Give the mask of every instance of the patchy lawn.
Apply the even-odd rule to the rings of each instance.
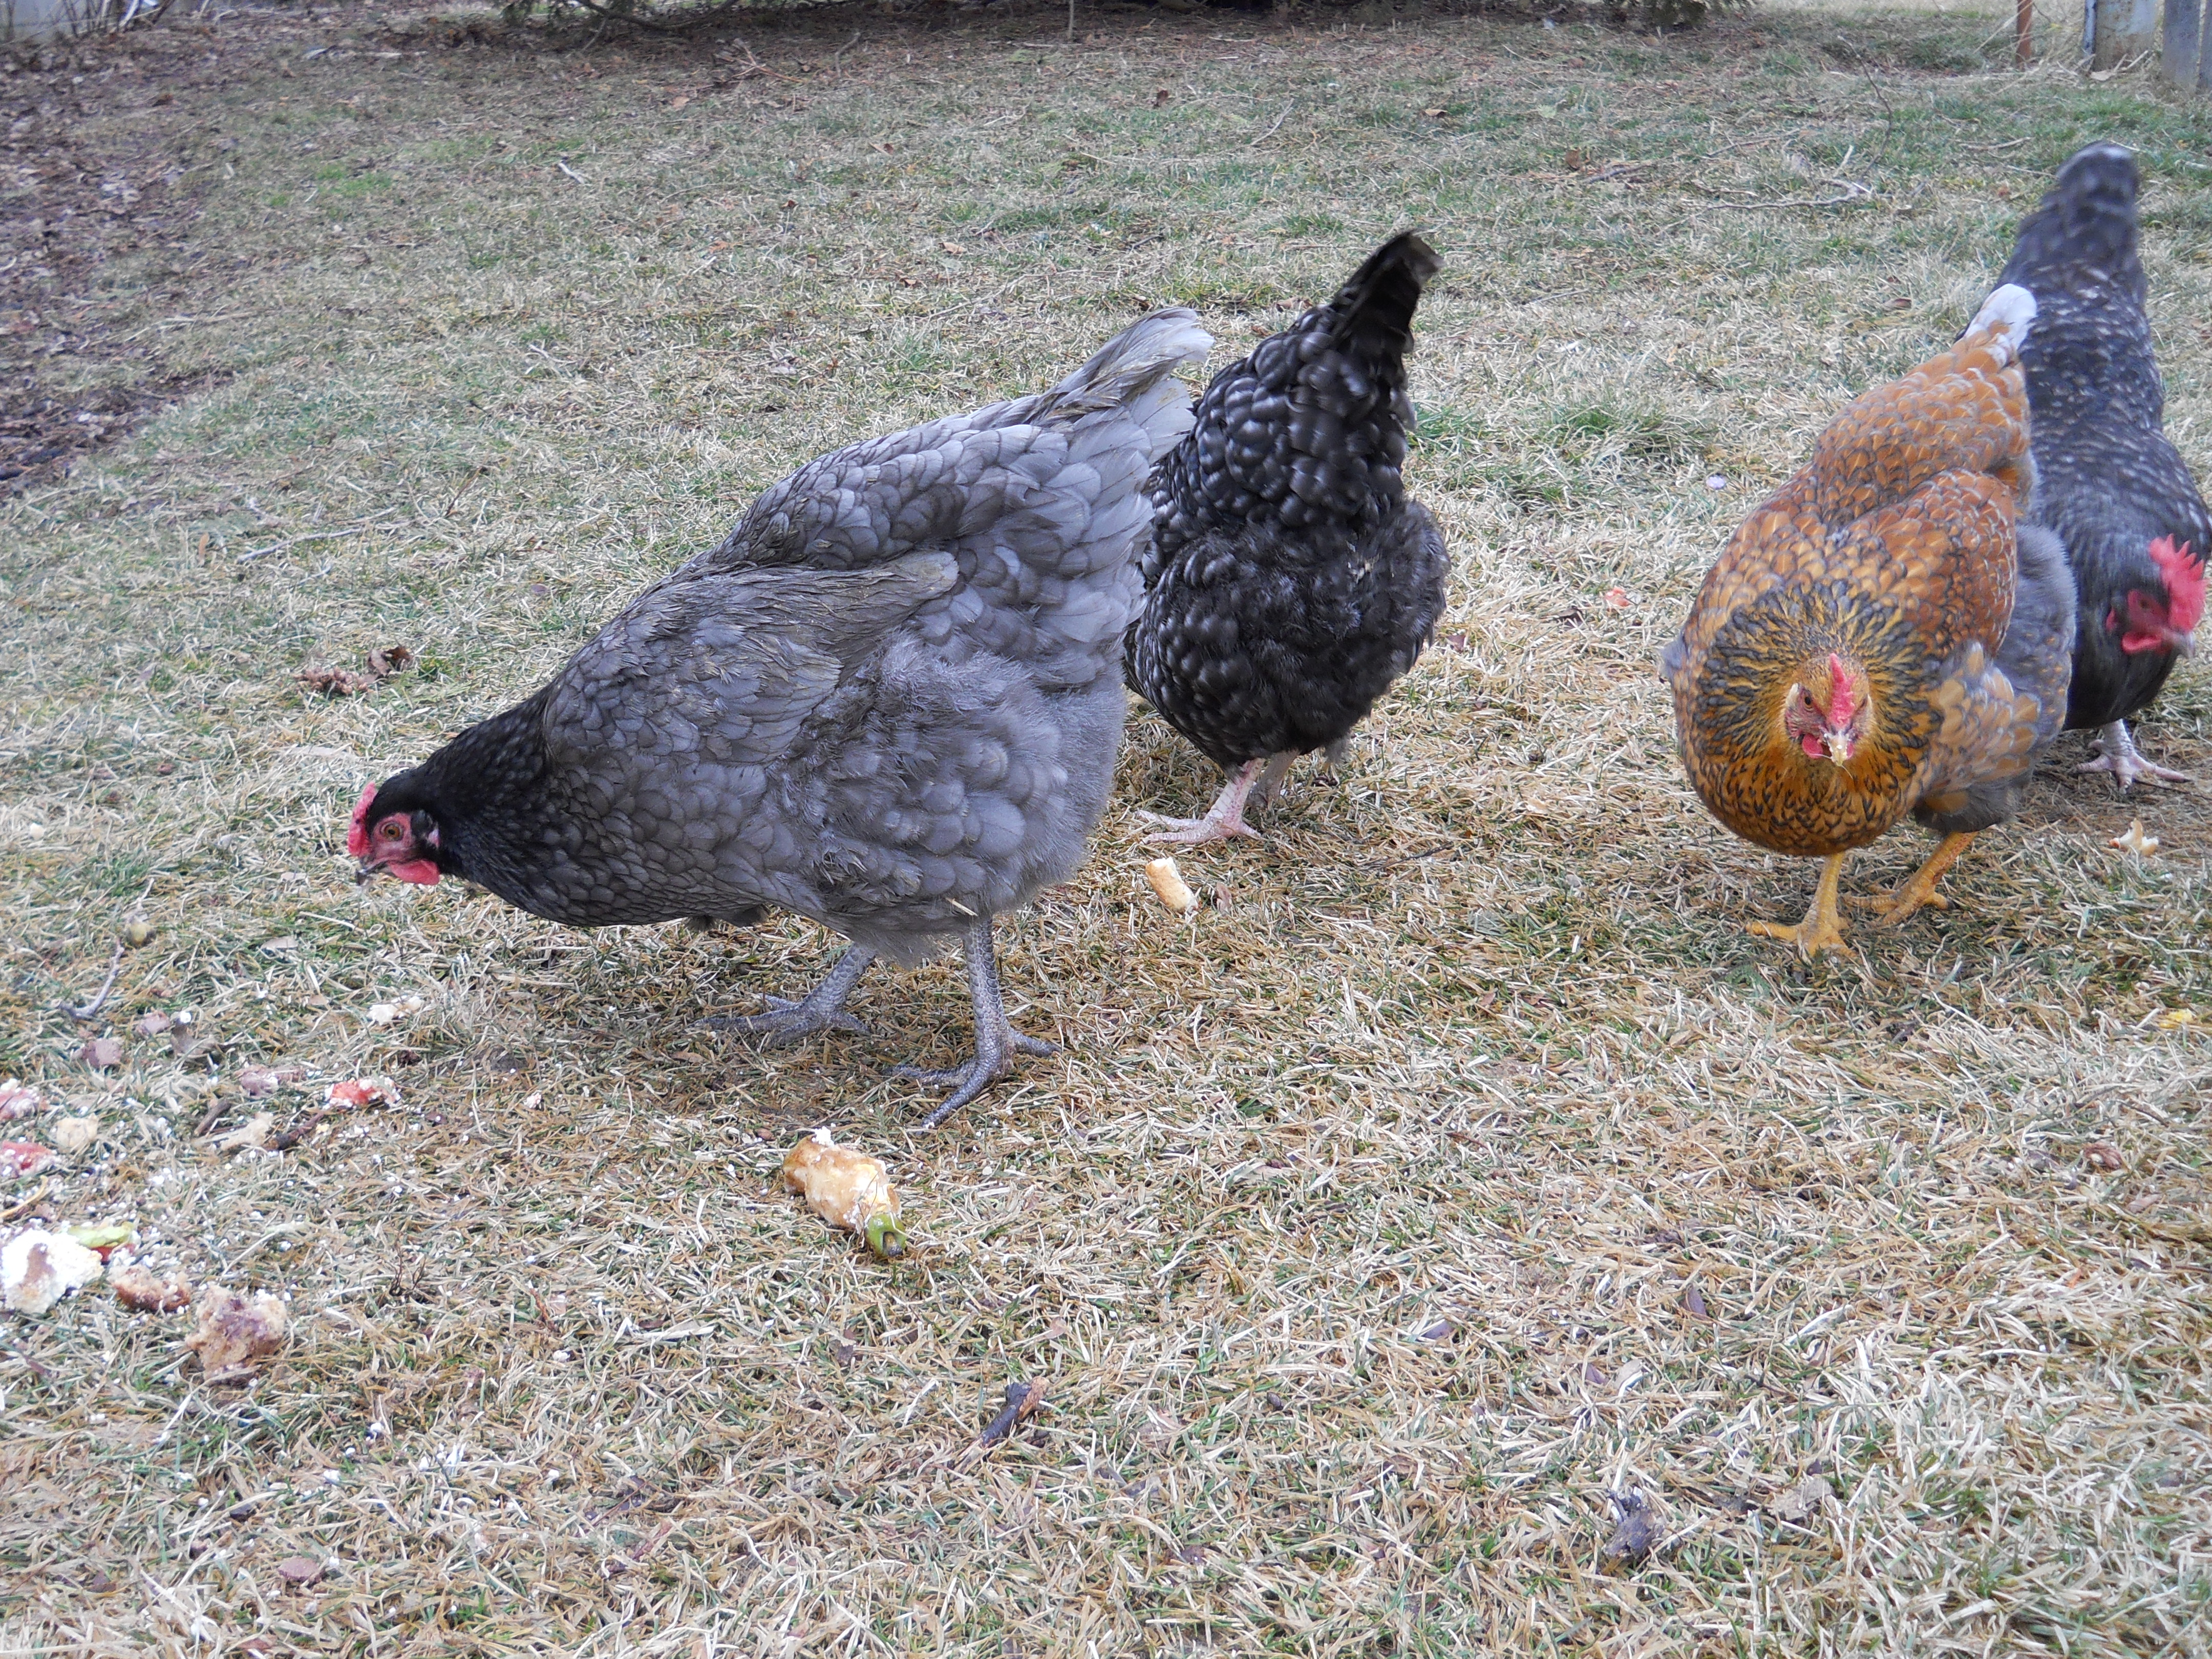
[[[2212,126],[2138,76],[2008,71],[2008,13],[1775,9],[1664,40],[1522,15],[1164,13],[1059,9],[801,11],[685,40],[503,30],[493,12],[214,10],[9,70],[9,405],[117,417],[19,472],[0,522],[0,1066],[91,1139],[42,1176],[0,1188],[9,1222],[134,1220],[153,1266],[291,1300],[289,1345],[248,1386],[210,1387],[181,1344],[190,1316],[127,1313],[96,1290],[0,1331],[0,1652],[770,1654],[2212,1653],[2212,1212],[2205,787],[2118,799],[2066,738],[2014,824],[1985,836],[1947,884],[1954,906],[1808,968],[1741,924],[1801,913],[1815,870],[1734,841],[1696,806],[1651,665],[1726,533],[1850,396],[1948,341],[1985,289],[2053,167],[2095,137],[2142,149],[2148,258],[2177,441],[2212,461]],[[1066,1045],[927,1138],[895,1060],[961,1053],[969,1018],[957,962],[871,978],[854,1006],[872,1029],[763,1056],[693,1023],[811,981],[836,943],[789,917],[745,933],[559,929],[459,888],[354,887],[341,842],[355,793],[533,686],[636,586],[718,536],[757,489],[826,447],[1046,383],[1146,307],[1195,305],[1229,353],[1279,325],[1403,224],[1426,225],[1449,266],[1421,313],[1413,485],[1448,529],[1457,574],[1440,643],[1368,724],[1340,787],[1301,766],[1260,842],[1183,858],[1209,908],[1174,922],[1146,890],[1136,809],[1195,811],[1217,781],[1152,716],[1133,718],[1119,789],[1084,873],[1001,931],[1017,1017]],[[881,1266],[776,1190],[781,1151],[821,1121],[892,1161],[916,1249]],[[2189,664],[2142,728],[2151,756],[2212,777],[2212,673]],[[399,644],[415,661],[350,697],[298,681]],[[1046,1407],[988,1452],[971,1446],[1013,1380],[1043,1382]],[[388,1074],[401,1101],[312,1120],[328,1082]],[[1852,861],[1861,891],[1923,856],[1909,828]],[[82,1021],[131,916],[155,929]],[[1650,1553],[1614,1547],[1623,1501],[1664,1533]],[[220,1149],[263,1110],[289,1151]],[[2139,817],[2154,856],[2109,844]]]

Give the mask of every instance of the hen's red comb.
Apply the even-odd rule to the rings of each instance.
[[[2206,568],[2203,562],[2192,559],[2189,544],[2177,544],[2172,538],[2157,538],[2149,545],[2148,553],[2163,574],[2169,592],[2168,624],[2177,634],[2191,634],[2202,618],[2206,598]]]
[[[349,855],[358,860],[368,858],[370,849],[367,813],[377,793],[377,787],[373,783],[365,787],[357,800],[352,817],[347,843]]]
[[[1826,720],[1830,726],[1848,729],[1856,714],[1856,690],[1848,668],[1838,653],[1832,653],[1828,660],[1832,681]]]

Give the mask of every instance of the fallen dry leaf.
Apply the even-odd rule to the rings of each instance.
[[[60,1298],[100,1277],[104,1268],[99,1255],[68,1236],[33,1228],[11,1237],[0,1249],[0,1302],[7,1310],[34,1317],[44,1316]]]
[[[101,1122],[95,1115],[56,1118],[48,1127],[58,1152],[72,1156],[84,1152],[96,1139]]]
[[[198,1327],[185,1345],[198,1354],[209,1382],[236,1381],[251,1375],[258,1364],[276,1353],[285,1342],[287,1311],[279,1298],[264,1293],[248,1299],[232,1292],[212,1288],[203,1292],[197,1311]]]
[[[1664,1538],[1664,1523],[1644,1493],[1632,1490],[1607,1494],[1616,1515],[1614,1530],[1600,1552],[1601,1560],[1632,1565],[1645,1559]]]
[[[312,668],[299,672],[295,678],[305,689],[334,696],[358,696],[373,690],[378,682],[375,677],[343,669]]]
[[[274,1115],[266,1111],[255,1114],[241,1127],[221,1137],[216,1143],[216,1151],[227,1154],[248,1150],[258,1150],[265,1147],[275,1124]]]
[[[1618,611],[1628,609],[1632,602],[1629,595],[1624,588],[1617,586],[1607,589],[1603,597],[1603,602],[1608,609]]]
[[[2197,1016],[2193,1010],[2186,1008],[2164,1010],[2155,1017],[2154,1023],[2158,1030],[2173,1030],[2184,1028],[2196,1023]]]
[[[112,1070],[120,1066],[124,1058],[124,1046],[118,1039],[108,1036],[94,1039],[83,1044],[77,1052],[77,1057],[83,1063],[97,1070]]]
[[[141,1036],[152,1037],[167,1033],[174,1023],[170,1015],[161,1011],[153,1011],[142,1017],[132,1027],[134,1032]]]
[[[319,1582],[327,1572],[327,1563],[302,1556],[291,1556],[278,1561],[276,1568],[276,1573],[289,1583],[296,1586],[306,1586]]]
[[[0,1141],[0,1179],[12,1180],[26,1178],[41,1172],[53,1162],[54,1153],[44,1146],[27,1141]]]
[[[1820,1509],[1824,1502],[1834,1496],[1833,1487],[1824,1477],[1811,1476],[1785,1491],[1765,1506],[1769,1512],[1782,1520],[1795,1524],[1802,1524]]]
[[[176,1311],[190,1304],[192,1289],[181,1273],[164,1280],[143,1267],[134,1265],[112,1274],[111,1283],[118,1302],[136,1311],[167,1313]]]
[[[276,1072],[269,1068],[257,1066],[248,1066],[240,1069],[236,1075],[240,1085],[246,1098],[258,1098],[273,1093],[278,1086],[279,1079]]]
[[[2082,1150],[2082,1161],[2092,1169],[2106,1172],[2118,1171],[2125,1167],[2125,1159],[2120,1149],[2109,1141],[2096,1141],[2085,1146]]]
[[[368,653],[368,662],[371,672],[380,680],[411,667],[416,660],[416,654],[412,648],[404,645],[392,645]]]
[[[0,1082],[0,1122],[35,1116],[43,1108],[43,1100],[39,1091],[11,1078]]]

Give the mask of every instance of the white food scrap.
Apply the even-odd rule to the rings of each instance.
[[[834,1144],[827,1128],[817,1128],[793,1148],[782,1164],[782,1178],[787,1189],[804,1193],[813,1212],[833,1225],[863,1235],[875,1254],[889,1259],[904,1252],[906,1238],[899,1224],[900,1205],[884,1164],[876,1158]]]

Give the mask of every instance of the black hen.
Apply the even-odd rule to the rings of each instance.
[[[1143,562],[1146,601],[1126,640],[1128,684],[1231,777],[1205,818],[1176,821],[1155,840],[1194,843],[1253,834],[1242,817],[1248,794],[1263,801],[1298,754],[1327,748],[1332,763],[1376,698],[1413,665],[1443,608],[1448,559],[1441,532],[1425,508],[1406,497],[1400,473],[1413,413],[1404,369],[1413,315],[1440,258],[1419,235],[1405,232],[1378,248],[1329,303],[1312,310],[1213,379],[1197,406],[1195,424],[1152,478],[1153,542]]]
[[[2179,656],[2189,652],[2205,599],[2205,556],[2212,548],[2212,520],[2182,459],[2162,433],[2163,393],[2145,310],[2147,283],[2137,252],[2137,170],[2131,153],[2114,144],[2096,144],[2077,153],[2061,167],[2053,189],[2021,225],[2016,246],[2000,281],[2026,287],[2038,301],[2038,318],[2023,349],[2039,483],[2029,512],[2063,539],[2077,586],[2077,643],[2066,720],[2067,729],[2096,728],[2099,756],[2081,769],[2111,771],[2124,790],[2138,778],[2180,781],[2185,775],[2150,763],[2136,751],[2125,723],[2156,697]]]
[[[422,884],[457,874],[546,919],[586,927],[704,917],[751,922],[772,905],[814,918],[855,943],[805,1000],[720,1024],[784,1040],[842,1024],[845,998],[874,956],[914,963],[962,939],[975,1018],[976,1057],[957,1073],[909,1073],[955,1089],[927,1127],[1004,1073],[1011,1050],[1041,1047],[1009,1030],[993,960],[992,919],[1072,872],[1109,793],[1127,701],[1117,677],[1121,638],[1141,593],[1133,559],[1149,517],[1144,481],[1191,418],[1176,369],[1201,362],[1211,343],[1188,311],[1165,311],[1136,323],[1053,390],[851,447],[816,461],[763,494],[723,543],[647,589],[538,692],[360,797],[349,844],[362,867]]]

